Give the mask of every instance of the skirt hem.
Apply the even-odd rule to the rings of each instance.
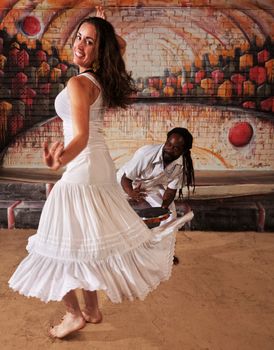
[[[77,289],[82,289],[91,291],[100,290],[105,292],[110,300],[114,303],[120,303],[126,299],[132,301],[136,299],[144,300],[149,293],[157,288],[160,283],[170,278],[172,270],[174,252],[175,248],[175,233],[166,237],[161,242],[146,242],[136,249],[127,253],[123,256],[110,258],[108,261],[89,264],[84,262],[64,263],[60,264],[60,259],[59,261],[33,253],[29,254],[21,263],[9,282],[9,286],[16,292],[29,298],[35,297],[46,303],[50,301],[60,301],[69,291]],[[154,246],[159,244],[159,250]]]

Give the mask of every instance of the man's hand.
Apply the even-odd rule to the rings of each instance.
[[[51,145],[51,147],[49,147],[47,142],[44,142],[43,147],[43,158],[44,162],[47,166],[53,170],[58,170],[61,166],[61,162],[60,158],[63,152],[64,148],[64,146],[62,142],[58,142],[58,141]]]
[[[145,196],[146,198],[146,193],[145,191],[141,189],[141,183],[139,183],[136,188],[133,189],[127,192],[130,198],[136,201],[137,202],[144,200]]]
[[[136,187],[134,189],[132,184],[133,182],[131,179],[127,178],[125,174],[124,173],[121,179],[121,185],[123,189],[132,200],[136,202],[144,201],[145,196],[146,198],[146,194],[145,190],[141,189],[141,183],[138,183]]]

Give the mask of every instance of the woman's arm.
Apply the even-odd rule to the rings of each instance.
[[[116,38],[118,42],[120,48],[120,52],[122,56],[124,55],[126,48],[126,41],[121,37],[116,34]]]
[[[72,160],[86,147],[89,136],[89,112],[90,106],[96,99],[99,93],[99,89],[85,77],[81,77],[72,77],[69,81],[67,86],[70,99],[73,129],[73,138],[69,144],[65,148],[60,151],[62,145],[60,144],[56,145],[56,142],[49,151],[46,144],[44,148],[44,158],[47,164],[51,169],[56,170],[67,164]]]
[[[118,42],[120,48],[120,52],[122,56],[124,55],[126,47],[126,42],[123,38],[116,34],[116,38]],[[103,6],[96,6],[96,17],[99,17],[106,20],[105,10],[104,10]]]
[[[73,138],[64,150],[60,158],[62,166],[66,165],[68,163],[73,159],[86,147],[88,139],[89,133],[89,100],[89,96],[88,89],[85,89],[85,81],[83,81],[84,77],[74,77],[69,80],[67,87],[70,100],[71,111],[73,127]]]

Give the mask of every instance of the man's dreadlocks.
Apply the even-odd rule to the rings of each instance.
[[[183,174],[181,187],[179,191],[179,199],[183,198],[183,193],[182,188],[186,185],[189,192],[189,187],[191,186],[193,187],[193,191],[194,193],[195,185],[195,177],[192,159],[191,156],[191,151],[190,151],[192,147],[193,137],[189,131],[185,128],[176,127],[171,130],[167,133],[167,138],[174,134],[180,135],[183,138],[184,142],[184,146],[182,154],[183,164]]]

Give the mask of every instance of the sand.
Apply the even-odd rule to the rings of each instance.
[[[182,231],[177,234],[176,254],[180,259],[179,265],[174,266],[172,276],[169,281],[163,283],[143,301],[125,302],[121,304],[112,304],[101,291],[99,295],[100,303],[104,316],[103,323],[96,325],[89,324],[85,328],[63,340],[52,340],[46,335],[49,325],[56,322],[62,317],[64,310],[62,303],[52,302],[45,304],[34,298],[26,298],[10,290],[7,285],[8,279],[20,261],[26,254],[25,247],[27,239],[35,230],[0,230],[0,304],[1,308],[0,319],[1,338],[0,343],[0,350],[20,349],[37,350],[49,349],[102,350],[168,350],[269,350],[274,350],[274,233],[243,232],[239,233],[200,232]]]

